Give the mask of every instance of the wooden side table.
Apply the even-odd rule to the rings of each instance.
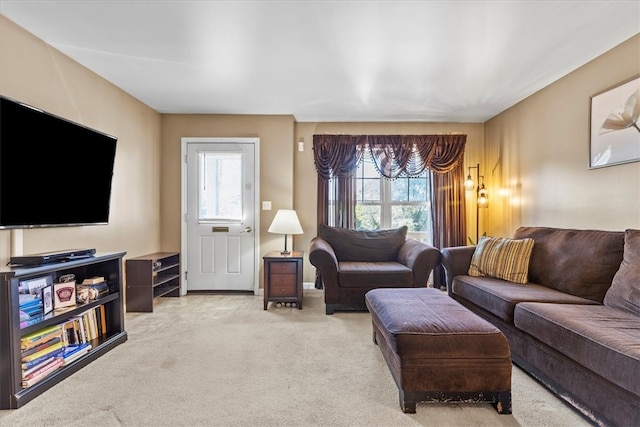
[[[264,263],[264,310],[267,310],[268,301],[285,302],[295,302],[299,310],[302,309],[303,290],[302,282],[303,275],[303,251],[291,251],[289,255],[284,255],[279,251],[270,251],[263,257]]]

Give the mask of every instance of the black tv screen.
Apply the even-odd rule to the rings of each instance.
[[[0,229],[73,226],[107,224],[109,219],[111,193],[117,138],[70,121],[0,95]]]

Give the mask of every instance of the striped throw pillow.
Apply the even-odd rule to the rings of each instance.
[[[534,240],[530,238],[520,239],[519,240],[499,237],[482,237],[479,241],[475,249],[468,272],[469,276],[482,276],[503,279],[512,282],[524,284],[528,282],[528,275],[529,263],[534,243]]]

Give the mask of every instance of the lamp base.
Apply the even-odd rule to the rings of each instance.
[[[291,255],[291,252],[286,250],[284,251],[279,252],[282,254],[280,255]]]

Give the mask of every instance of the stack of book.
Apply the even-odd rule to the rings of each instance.
[[[107,334],[106,315],[104,306],[100,305],[74,316],[59,324],[44,328],[32,333],[25,335],[21,338],[21,352],[22,386],[26,388],[35,384],[62,366],[70,365],[92,349],[91,341]]]
[[[37,383],[60,367],[63,362],[62,357],[64,353],[64,344],[62,338],[62,329],[61,325],[54,325],[24,336],[21,339],[21,345],[22,383],[23,387],[29,387]]]
[[[31,320],[41,318],[44,314],[43,310],[44,308],[42,299],[38,295],[29,293],[19,293],[19,301],[20,319],[21,323],[24,322],[25,326]]]

